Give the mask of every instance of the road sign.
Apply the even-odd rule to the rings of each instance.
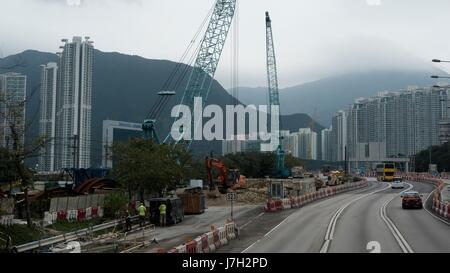
[[[236,193],[227,193],[226,200],[229,201],[236,201]]]

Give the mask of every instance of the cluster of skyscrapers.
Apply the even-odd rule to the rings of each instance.
[[[359,98],[346,110],[339,111],[333,116],[330,128],[322,130],[320,137],[308,128],[303,128],[296,132],[282,131],[282,146],[286,153],[301,159],[320,160],[332,162],[347,162],[350,169],[357,169],[372,170],[377,162],[397,162],[406,169],[414,168],[411,161],[414,155],[435,145],[450,142],[450,89],[441,87],[431,87],[425,88],[411,87],[406,90],[395,92],[381,92],[376,96],[369,98]],[[243,152],[260,152],[261,142],[249,140],[233,140],[231,141],[223,141],[222,148],[223,155]]]
[[[333,118],[331,129],[322,130],[322,156],[324,160],[335,161],[342,161],[347,160],[350,168],[359,169],[372,169],[375,163],[388,161],[402,163],[405,168],[411,167],[409,163],[412,156],[432,146],[448,142],[450,125],[449,119],[450,115],[449,109],[450,89],[433,87],[427,88],[414,88],[397,92],[381,92],[377,96],[369,98],[358,98],[347,111],[339,111]]]
[[[281,131],[282,139],[282,147],[286,154],[289,154],[297,158],[311,160],[318,160],[318,135],[309,128],[302,128],[297,132]],[[243,152],[261,152],[261,146],[262,142],[259,140],[252,140],[247,136],[240,138],[236,137],[236,140],[226,140],[222,142],[222,155],[233,154]]]
[[[41,155],[38,160],[38,170],[42,172],[49,172],[58,171],[65,168],[89,168],[91,155],[91,106],[93,59],[93,43],[87,36],[84,40],[80,37],[74,37],[71,42],[63,38],[62,52],[58,53],[58,63],[52,62],[41,66],[40,115],[40,135],[50,140],[48,144],[42,148]]]

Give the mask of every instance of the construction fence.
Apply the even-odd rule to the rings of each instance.
[[[92,195],[87,195],[71,197],[62,197],[52,198],[50,202],[50,206],[49,211],[44,213],[44,225],[50,225],[58,221],[82,221],[92,219],[92,218],[103,217],[103,210],[105,198],[106,194],[94,194]]]

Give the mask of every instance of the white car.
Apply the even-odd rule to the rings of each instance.
[[[404,183],[400,180],[397,179],[393,181],[392,184],[391,188],[394,189],[404,189],[405,187]]]

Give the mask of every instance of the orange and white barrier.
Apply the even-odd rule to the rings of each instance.
[[[225,227],[221,227],[218,229],[219,237],[219,238],[221,246],[228,244],[227,234],[226,229]]]
[[[203,252],[202,243],[202,239],[201,237],[197,237],[197,238],[193,240],[195,242],[196,246],[196,253],[201,253]]]
[[[208,238],[209,251],[212,252],[213,252],[217,249],[216,248],[214,240],[214,236],[213,232],[210,232],[206,233],[206,234]]]
[[[198,253],[197,250],[197,241],[193,240],[191,241],[186,244],[185,245],[186,249],[186,253]],[[182,251],[181,253],[183,253]]]
[[[235,239],[237,236],[234,222],[231,222],[222,227],[213,230],[200,236],[195,239],[190,241],[187,243],[171,249],[166,252],[168,253],[209,253],[215,251],[222,246],[226,245],[231,240]]]
[[[203,234],[201,237],[201,244],[202,252],[205,253],[209,253],[210,251],[209,243],[208,239],[208,235],[207,234]]]
[[[226,236],[229,241],[234,239],[236,238],[235,223],[233,222],[234,223],[230,223],[225,226],[226,232]]]
[[[166,252],[169,253],[178,253],[178,252],[177,248],[172,248],[174,249],[170,249],[169,251]]]
[[[183,245],[176,247],[177,253],[187,253],[187,250],[186,245]]]
[[[440,201],[435,198],[433,200],[432,211],[433,209],[435,213],[441,216],[450,220],[450,203],[448,202],[445,203]]]
[[[276,205],[274,200],[269,200],[271,201],[267,201],[266,204],[265,211],[268,212],[273,212],[277,211]]]
[[[215,248],[217,249],[221,247],[221,243],[219,235],[219,231],[220,230],[216,229],[212,231],[213,235]]]
[[[291,197],[285,199],[277,200],[269,200],[266,202],[265,209],[266,212],[274,212],[279,210],[283,210],[301,207],[308,204],[318,200],[344,192],[351,190],[360,188],[368,185],[368,181],[366,180],[359,182],[349,183],[332,187],[325,188],[315,192],[305,194],[301,196]]]
[[[280,200],[282,201],[282,208],[283,210],[290,209],[292,208],[291,204],[290,199],[284,199]]]

